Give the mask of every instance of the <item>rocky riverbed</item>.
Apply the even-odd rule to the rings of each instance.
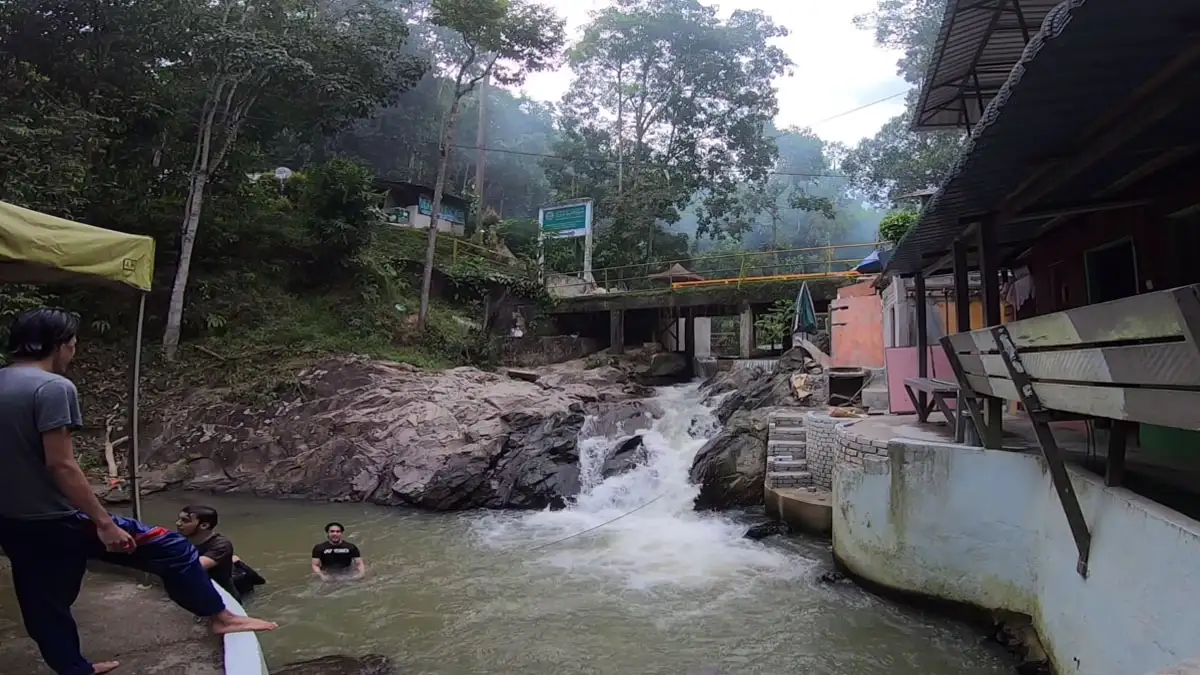
[[[635,356],[634,360],[594,359],[527,371],[493,373],[471,368],[427,372],[412,366],[355,358],[333,359],[298,375],[294,393],[268,406],[253,408],[222,401],[215,391],[195,391],[169,420],[153,430],[141,485],[146,493],[177,488],[225,493],[413,506],[433,510],[561,508],[581,491],[578,438],[586,420],[593,435],[626,434],[626,441],[616,445],[603,470],[607,477],[629,469],[641,461],[637,434],[661,414],[647,398],[653,391],[638,382],[669,380],[672,366],[662,355]],[[704,385],[725,427],[697,456],[691,476],[701,487],[697,508],[724,508],[761,503],[766,449],[766,413],[775,407],[805,404],[795,393],[790,374],[814,366],[799,350],[792,350],[771,378],[755,372],[722,372]],[[119,488],[107,496],[114,503],[126,497]]]

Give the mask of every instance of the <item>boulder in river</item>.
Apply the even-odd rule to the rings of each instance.
[[[152,490],[173,487],[285,497],[374,502],[387,505],[412,505],[435,510],[560,507],[579,491],[577,435],[585,420],[583,400],[564,391],[567,385],[584,383],[563,377],[563,389],[543,382],[531,383],[465,367],[436,373],[405,365],[353,358],[332,360],[298,376],[294,396],[264,408],[245,408],[198,392],[153,435],[143,485]]]
[[[695,507],[699,510],[721,509],[762,504],[763,498],[768,436],[767,410],[753,410],[739,412],[731,417],[725,427],[702,447],[694,459],[690,472],[690,480],[701,487],[695,501]]]
[[[663,386],[675,384],[688,380],[690,376],[690,370],[686,354],[675,352],[660,352],[653,355],[649,364],[646,369],[638,374],[638,381],[644,385],[657,386]]]
[[[622,474],[644,464],[648,461],[648,454],[641,435],[636,435],[626,439],[619,443],[602,466],[601,471],[603,478],[609,478]]]
[[[362,657],[352,657],[336,655],[319,658],[290,664],[279,670],[274,671],[273,675],[395,675],[396,671],[388,658],[377,655],[370,655]]]
[[[790,529],[788,525],[784,523],[776,521],[770,521],[751,526],[744,535],[744,538],[755,540],[760,540],[771,536],[790,533]]]

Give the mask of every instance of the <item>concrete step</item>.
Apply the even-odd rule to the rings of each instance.
[[[774,488],[801,488],[810,486],[812,482],[811,472],[803,471],[796,472],[769,472],[765,478],[766,486]]]
[[[794,448],[776,449],[772,449],[768,450],[768,458],[785,458],[793,460],[802,460],[807,459],[807,452],[805,448]]]
[[[797,440],[802,441],[806,439],[806,431],[804,427],[787,427],[773,426],[769,428],[769,437],[774,440]]]
[[[808,466],[806,460],[781,460],[778,458],[768,458],[768,473],[775,473],[807,472]]]
[[[870,411],[887,411],[889,406],[889,393],[886,387],[868,387],[861,393],[863,406]]]
[[[801,454],[805,451],[807,446],[806,441],[802,440],[782,439],[769,438],[767,446],[769,455],[773,449],[775,452],[797,452]]]
[[[798,410],[794,412],[788,411],[778,411],[770,413],[768,417],[768,422],[772,424],[777,424],[783,426],[803,426],[808,410]]]
[[[794,461],[794,456],[790,454],[778,454],[776,455],[768,455],[768,463],[775,461]]]

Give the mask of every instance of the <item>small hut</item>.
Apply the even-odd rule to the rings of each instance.
[[[690,281],[705,281],[704,277],[688,270],[678,263],[673,263],[666,271],[648,275],[647,278],[653,281],[664,281],[668,284]]]

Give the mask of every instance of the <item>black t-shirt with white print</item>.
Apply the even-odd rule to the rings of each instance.
[[[325,540],[313,547],[312,558],[319,560],[323,571],[331,571],[336,572],[349,570],[353,564],[353,560],[361,557],[359,549],[352,543],[345,541],[335,544]]]

